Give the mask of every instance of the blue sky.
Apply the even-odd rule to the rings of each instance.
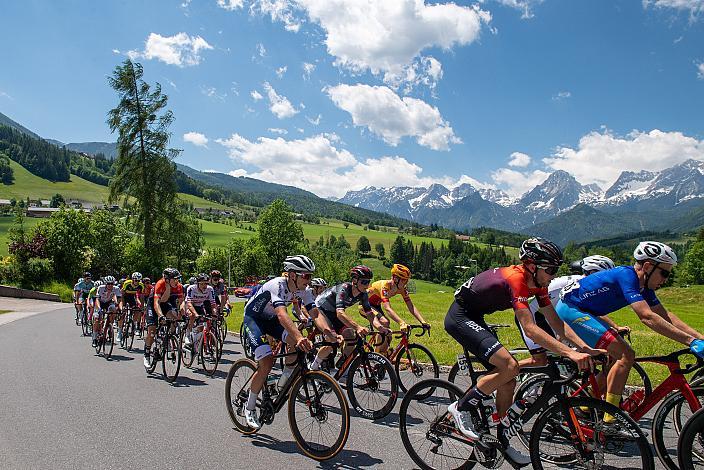
[[[203,0],[94,2],[25,0],[4,2],[0,38],[5,46],[0,54],[0,111],[41,135],[66,142],[115,141],[105,122],[106,112],[118,102],[105,77],[127,56],[143,64],[147,82],[161,84],[176,118],[171,145],[184,150],[177,161],[199,169],[227,172],[298,186],[324,196],[342,196],[346,190],[372,185],[386,186],[472,183],[476,186],[498,187],[516,196],[536,185],[555,169],[567,170],[583,183],[597,183],[605,189],[625,170],[660,170],[689,158],[704,159],[703,113],[704,105],[704,0],[593,1],[485,0],[480,2],[434,3],[421,0]]]

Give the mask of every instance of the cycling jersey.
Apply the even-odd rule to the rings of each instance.
[[[84,281],[78,283],[74,286],[74,290],[78,290],[81,291],[81,295],[86,294],[94,287],[94,283],[92,280],[88,282]]]
[[[94,299],[96,298],[97,287],[94,287],[89,291],[88,295],[89,299],[93,300]]]
[[[166,280],[162,278],[155,284],[154,288],[150,294],[150,299],[155,297],[159,298],[165,293],[167,285]],[[176,299],[183,296],[183,286],[178,282],[176,286],[171,288],[170,292],[170,296],[167,302],[175,302]]]
[[[197,285],[192,285],[187,288],[185,302],[191,302],[193,306],[203,306],[204,303],[208,303],[215,308],[216,305],[214,296],[214,292],[212,286],[208,285],[204,291],[200,290]]]
[[[469,318],[476,318],[499,311],[511,308],[515,310],[529,308],[529,298],[535,296],[540,307],[551,305],[547,288],[528,288],[527,279],[530,274],[523,265],[514,265],[508,267],[496,268],[485,271],[470,279],[457,289],[455,293],[455,300],[464,307]]]
[[[371,313],[371,308],[367,292],[361,292],[356,296],[351,295],[353,287],[351,282],[346,282],[328,288],[316,298],[315,302],[317,306],[321,311],[336,314],[336,309],[345,309],[359,302],[367,313]]]
[[[289,291],[287,277],[277,277],[265,283],[249,301],[245,308],[245,316],[250,316],[255,319],[272,320],[276,318],[276,314],[275,309],[279,307],[288,307],[293,301],[295,297],[300,297],[304,306],[309,310],[315,306],[315,302],[312,295],[312,291],[305,290]]]
[[[111,303],[113,296],[121,297],[121,293],[119,287],[115,286],[110,290],[108,292],[107,285],[102,285],[98,287],[96,292],[96,296],[101,304]]]
[[[212,287],[214,292],[215,300],[218,306],[221,302],[221,296],[227,294],[227,290],[223,279],[221,279],[215,284],[210,283]]]
[[[652,307],[660,303],[654,291],[647,288],[641,288],[635,269],[631,266],[620,266],[613,269],[597,272],[573,282],[562,290],[561,300],[565,303],[582,311],[598,316],[606,315],[633,303],[644,300]]]
[[[377,306],[389,301],[390,298],[398,294],[400,294],[405,302],[410,300],[409,294],[405,286],[401,291],[392,280],[380,280],[372,283],[367,291],[370,305]]]
[[[142,282],[137,282],[136,284],[131,280],[126,280],[123,284],[121,289],[124,295],[127,296],[139,294],[144,291],[144,286]]]

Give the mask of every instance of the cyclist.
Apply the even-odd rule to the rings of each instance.
[[[219,316],[223,314],[223,309],[228,301],[227,290],[225,284],[220,271],[216,270],[212,270],[210,274],[210,279],[211,285],[214,291],[215,298],[218,308],[217,308]]]
[[[693,354],[704,358],[704,336],[685,323],[661,304],[655,293],[667,280],[677,262],[677,256],[669,246],[656,241],[643,241],[638,244],[634,251],[635,262],[633,266],[620,266],[610,270],[596,273],[574,282],[563,289],[556,309],[560,318],[567,324],[590,346],[607,350],[609,354],[615,361],[607,375],[606,402],[619,406],[626,381],[635,359],[635,353],[628,343],[603,322],[604,316],[629,305],[641,322],[656,332],[673,340],[689,346]],[[603,420],[610,423],[614,418],[607,414]]]
[[[82,282],[84,281],[84,277],[80,277],[77,282],[78,283],[74,284],[73,291],[73,301],[76,313],[76,318],[79,318],[79,299],[80,293],[81,291],[79,287]]]
[[[577,266],[579,270],[579,274],[573,274],[556,278],[551,281],[548,287],[548,293],[551,303],[554,308],[559,300],[559,294],[563,287],[592,273],[611,269],[615,267],[614,263],[609,257],[598,255],[592,255],[570,264],[570,271],[575,273]],[[546,350],[527,336],[517,318],[514,318],[523,339],[532,357],[518,361],[520,367],[533,366],[543,366],[547,364],[547,357]],[[555,338],[556,336],[554,332],[543,315],[540,311],[537,299],[534,299],[530,302],[529,307],[535,323],[548,334]],[[610,325],[620,331],[631,330],[627,327],[623,328],[619,327],[609,319]]]
[[[145,368],[149,367],[151,362],[150,357],[150,351],[157,325],[165,317],[176,321],[179,310],[179,306],[183,297],[183,292],[181,284],[177,281],[180,274],[178,270],[169,267],[165,269],[162,274],[162,278],[156,284],[148,299],[146,323],[147,327],[147,335],[145,339],[144,358],[144,364]]]
[[[430,328],[430,324],[424,320],[423,316],[414,305],[407,290],[407,285],[412,275],[409,268],[401,264],[394,264],[391,269],[392,278],[389,280],[379,280],[372,283],[369,288],[368,293],[370,306],[375,312],[376,318],[384,327],[389,328],[390,323],[387,315],[398,324],[401,330],[405,330],[409,327],[392,308],[389,299],[395,295],[400,294],[406,305],[410,313],[425,327]],[[384,342],[377,347],[377,351],[386,354],[392,338],[389,335]]]
[[[311,316],[307,311],[300,297],[296,296],[292,305],[292,312],[299,322],[299,330],[313,325],[313,320]],[[327,286],[327,284],[325,280],[321,278],[313,278],[306,290],[310,292],[314,299],[324,291]]]
[[[122,292],[123,296],[120,302],[120,310],[124,312],[124,305],[126,304],[130,306],[135,324],[139,324],[141,320],[142,310],[141,312],[142,304],[140,297],[144,289],[144,284],[141,282],[142,278],[142,274],[138,272],[134,272],[122,285]],[[118,332],[118,341],[120,341],[122,337],[122,328],[123,318],[121,317],[119,321],[120,325]]]
[[[372,270],[363,264],[351,268],[350,273],[351,281],[342,283],[327,289],[316,298],[316,305],[322,314],[315,321],[316,326],[320,331],[332,330],[341,335],[345,341],[342,354],[346,357],[355,347],[354,342],[355,334],[362,336],[368,334],[369,330],[355,322],[345,309],[359,302],[365,317],[380,333],[386,333],[390,331],[377,320],[370,305],[367,292],[373,276]],[[319,350],[311,365],[311,369],[318,370],[322,362],[333,352],[331,347],[326,346]],[[344,376],[338,380],[345,380]]]
[[[198,279],[194,276],[191,276],[188,281],[188,285],[191,286],[196,284],[197,280]]]
[[[484,315],[511,308],[529,337],[546,348],[574,360],[582,369],[591,367],[590,355],[585,352],[578,352],[556,340],[536,325],[530,312],[528,301],[530,297],[535,296],[544,315],[553,328],[561,337],[565,337],[565,329],[550,302],[547,287],[564,261],[560,247],[549,241],[538,237],[525,240],[520,247],[519,257],[523,264],[488,270],[480,273],[463,284],[455,293],[455,300],[450,307],[444,321],[445,330],[491,372],[484,375],[457,401],[449,405],[448,411],[453,417],[460,431],[467,437],[475,440],[480,438],[474,429],[469,410],[489,398],[495,390],[497,413],[502,420],[497,427],[497,435],[508,458],[518,465],[528,465],[530,458],[510,445],[505,416],[511,404],[519,368],[517,361],[499,341],[486,324]],[[571,332],[567,337],[588,352],[596,353]]]
[[[74,287],[75,308],[79,311],[82,307],[83,303],[88,301],[87,295],[94,286],[94,282],[92,280],[92,276],[90,272],[85,272],[83,276],[79,281]]]
[[[116,312],[121,296],[120,288],[116,286],[116,279],[112,276],[106,276],[104,279],[104,284],[99,286],[96,291],[95,305],[93,317],[93,345],[95,348],[98,332],[101,332],[101,321],[104,317],[108,325],[111,325],[113,321],[113,316]]]
[[[209,282],[211,277],[205,273],[200,273],[196,278],[196,283],[188,286],[185,299],[187,313],[189,317],[189,321],[185,341],[186,345],[192,344],[191,337],[192,329],[197,316],[212,316],[214,311],[217,307],[213,289]]]
[[[104,283],[100,280],[96,280],[94,283],[94,287],[89,291],[87,299],[88,303],[88,321],[92,323],[93,319],[94,306],[97,293],[97,289]]]
[[[247,304],[244,313],[246,332],[250,340],[258,366],[252,378],[247,404],[245,408],[245,416],[248,426],[258,430],[261,426],[256,411],[256,400],[272,368],[274,361],[270,344],[266,339],[266,335],[285,342],[290,350],[297,348],[307,353],[312,347],[311,342],[298,331],[288,314],[287,305],[291,304],[296,296],[300,296],[304,305],[315,318],[319,315],[313,297],[306,289],[315,270],[315,263],[305,255],[287,256],[282,266],[287,276],[277,277],[265,283]],[[290,376],[295,357],[290,356],[286,358],[287,365],[280,379],[281,384]]]

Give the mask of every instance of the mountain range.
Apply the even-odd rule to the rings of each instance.
[[[500,190],[479,189],[465,183],[450,189],[437,183],[428,187],[401,187],[379,188],[371,186],[358,191],[350,191],[338,201],[352,205],[385,212],[423,224],[437,224],[457,230],[467,230],[481,226],[546,236],[558,242],[583,241],[643,230],[689,230],[704,224],[704,162],[690,159],[682,163],[658,172],[644,170],[639,172],[624,171],[606,192],[594,184],[582,185],[570,174],[561,170],[553,172],[546,180],[518,198],[512,198]]]

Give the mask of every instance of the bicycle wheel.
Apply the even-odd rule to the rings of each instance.
[[[85,311],[81,312],[81,322],[82,332],[83,336],[87,336],[90,334],[88,330],[88,323],[87,314]]]
[[[691,417],[686,423],[682,430],[678,443],[678,449],[679,467],[683,470],[691,470],[704,468],[704,411],[700,410]]]
[[[251,360],[255,359],[254,358],[254,352],[252,347],[251,342],[247,334],[247,329],[243,321],[240,328],[240,340],[243,350],[245,357]]]
[[[194,350],[194,346],[191,341],[188,345],[185,341],[185,335],[190,333],[186,332],[186,328],[182,328],[180,332],[179,339],[179,343],[181,346],[182,362],[184,366],[190,369],[197,354],[196,354]]]
[[[128,333],[128,321],[125,319],[123,323],[122,327],[119,327],[119,331],[121,332],[120,347],[124,348],[122,349],[127,349],[128,335],[125,333]]]
[[[126,328],[127,332],[127,350],[128,352],[132,350],[134,341],[135,331],[135,325],[134,321],[130,320],[128,323]]]
[[[212,330],[209,330],[207,335],[204,334],[199,345],[199,355],[202,366],[206,373],[211,376],[215,373],[220,357],[218,340]]]
[[[356,357],[349,367],[346,384],[349,400],[354,409],[364,418],[372,420],[380,419],[387,415],[393,408],[398,396],[398,379],[389,360],[377,353],[366,353]]]
[[[343,448],[349,435],[350,419],[347,401],[339,385],[327,374],[320,371],[308,371],[303,375],[298,377],[292,386],[289,397],[288,410],[289,423],[294,439],[301,450],[309,457],[319,461],[327,460],[338,454]]]
[[[158,352],[157,345],[156,336],[150,347],[150,364],[148,368],[146,368],[147,373],[152,374],[155,370],[157,364],[159,360],[158,356],[160,352]]]
[[[399,429],[403,445],[411,459],[423,470],[442,469],[455,469],[468,470],[476,465],[474,458],[474,443],[463,436],[457,428],[454,420],[447,410],[448,406],[459,399],[465,393],[456,385],[442,379],[429,379],[417,383],[407,391],[401,403],[399,413]]]
[[[78,309],[74,309],[75,311],[75,322],[76,326],[80,326],[81,325],[80,321],[81,317],[81,314]],[[82,309],[81,310],[82,312]]]
[[[689,418],[693,415],[696,410],[691,409],[682,393],[678,391],[667,396],[658,407],[654,415],[652,425],[652,433],[653,443],[658,457],[665,467],[672,470],[676,470],[680,467],[677,464],[677,455],[673,455],[677,448],[677,442],[680,436],[680,431]],[[692,387],[692,391],[700,404],[704,404],[704,386]]]
[[[433,378],[439,378],[440,370],[437,361],[429,349],[420,344],[409,344],[407,348],[405,347],[400,350],[396,356],[395,363],[395,371],[399,381],[399,386],[404,393],[412,386],[424,379]]]
[[[180,368],[181,358],[179,350],[179,345],[177,337],[173,335],[168,335],[164,343],[162,359],[162,371],[167,382],[172,383],[177,379]]]
[[[557,401],[544,410],[537,418],[531,433],[529,447],[533,468],[537,470],[556,468],[589,468],[612,469],[635,468],[647,470],[654,469],[653,456],[647,439],[636,423],[623,411],[616,407],[603,401],[591,398],[572,398],[560,397]],[[613,424],[605,424],[603,420],[604,413],[609,413],[615,417]]]
[[[224,342],[227,336],[228,328],[226,319],[223,315],[223,317],[220,322],[220,329],[221,347]]]
[[[255,362],[249,359],[241,359],[232,364],[228,372],[225,385],[225,400],[228,413],[236,429],[243,434],[252,434],[257,431],[253,428],[249,427],[244,416],[244,412],[248,397],[251,378],[257,367]]]
[[[103,353],[105,358],[108,359],[110,358],[113,350],[114,344],[114,331],[111,323],[105,329],[105,333],[103,345]]]
[[[469,369],[463,371],[459,369],[459,365],[456,361],[450,370],[448,377],[448,381],[458,386],[461,390],[468,391],[475,384],[470,373]],[[486,371],[486,368],[475,358],[470,356],[467,360],[472,364],[470,364],[474,371],[481,373]]]

